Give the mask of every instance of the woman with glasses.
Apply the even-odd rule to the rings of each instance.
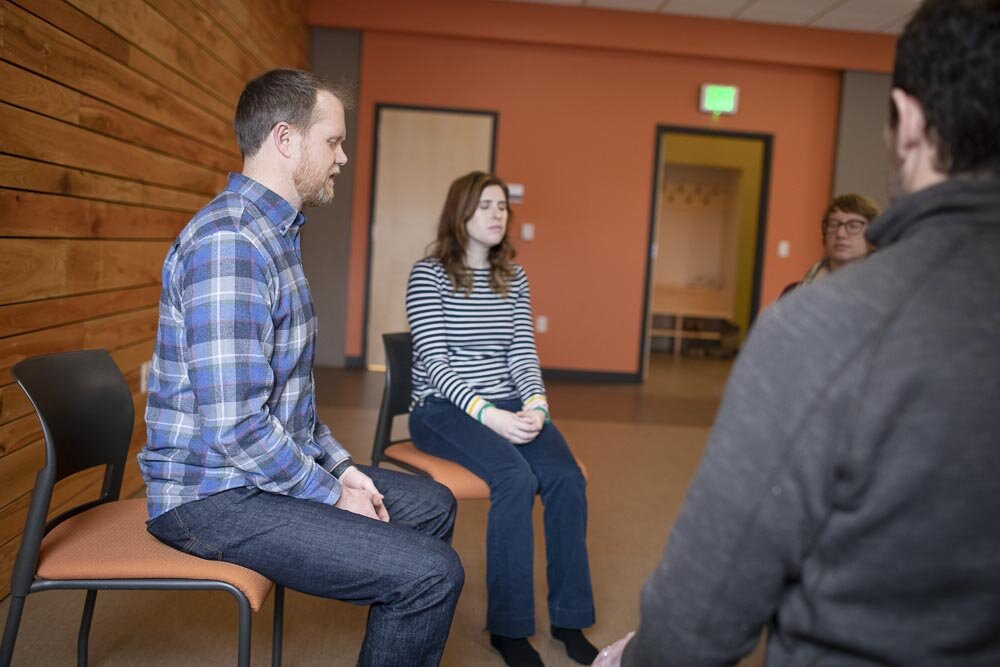
[[[800,284],[807,284],[825,276],[852,262],[866,257],[874,248],[865,238],[864,231],[869,223],[881,213],[876,203],[866,196],[852,193],[836,196],[827,208],[821,224],[825,254],[823,259],[816,263],[807,271]]]

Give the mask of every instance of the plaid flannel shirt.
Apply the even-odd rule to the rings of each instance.
[[[254,486],[266,491],[333,505],[340,497],[340,483],[328,472],[349,455],[317,417],[312,373],[316,328],[313,304],[301,263],[300,232],[305,217],[277,194],[245,176],[231,173],[227,188],[193,218],[169,250],[163,269],[157,340],[151,366],[146,418],[148,440],[138,459],[146,484],[150,519],[180,505],[233,488]]]

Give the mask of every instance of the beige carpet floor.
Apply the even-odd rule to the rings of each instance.
[[[638,625],[638,591],[658,560],[698,461],[730,364],[722,360],[654,358],[648,381],[641,385],[548,382],[554,418],[576,453],[590,468],[588,537],[598,622],[587,634],[599,647],[610,643]],[[224,665],[235,663],[236,610],[228,595],[216,592],[101,592],[91,637],[90,664],[111,666]],[[364,631],[366,609],[291,592],[286,597],[284,666],[354,665]],[[489,645],[485,622],[485,501],[463,501],[453,543],[466,568],[466,582],[442,664],[451,667],[502,666],[502,661]],[[381,374],[356,371],[317,370],[320,415],[359,461],[368,461],[382,382]],[[75,636],[84,594],[73,592],[49,592],[28,597],[13,665],[66,665],[75,664]],[[541,508],[536,504],[536,550],[535,579],[538,633],[532,641],[548,666],[574,666],[548,632]],[[271,602],[254,619],[253,664],[270,665]],[[740,667],[757,667],[763,663],[761,648]],[[8,601],[0,602],[0,618],[6,620]]]

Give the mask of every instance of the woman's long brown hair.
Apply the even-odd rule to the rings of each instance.
[[[476,212],[483,190],[487,187],[494,185],[501,187],[508,205],[507,227],[503,239],[489,250],[488,255],[490,266],[490,286],[493,291],[503,296],[507,296],[510,281],[514,273],[513,262],[516,252],[509,240],[509,231],[513,213],[509,207],[509,191],[507,185],[500,179],[488,173],[476,171],[456,179],[450,186],[439,221],[437,236],[430,254],[441,262],[450,279],[455,292],[462,291],[469,295],[473,288],[473,275],[465,261],[465,249],[468,238],[466,224]]]

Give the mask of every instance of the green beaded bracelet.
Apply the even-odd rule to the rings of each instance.
[[[490,408],[495,407],[491,402],[486,402],[480,409],[477,415],[477,419],[482,425],[483,421],[483,416],[486,409]]]

